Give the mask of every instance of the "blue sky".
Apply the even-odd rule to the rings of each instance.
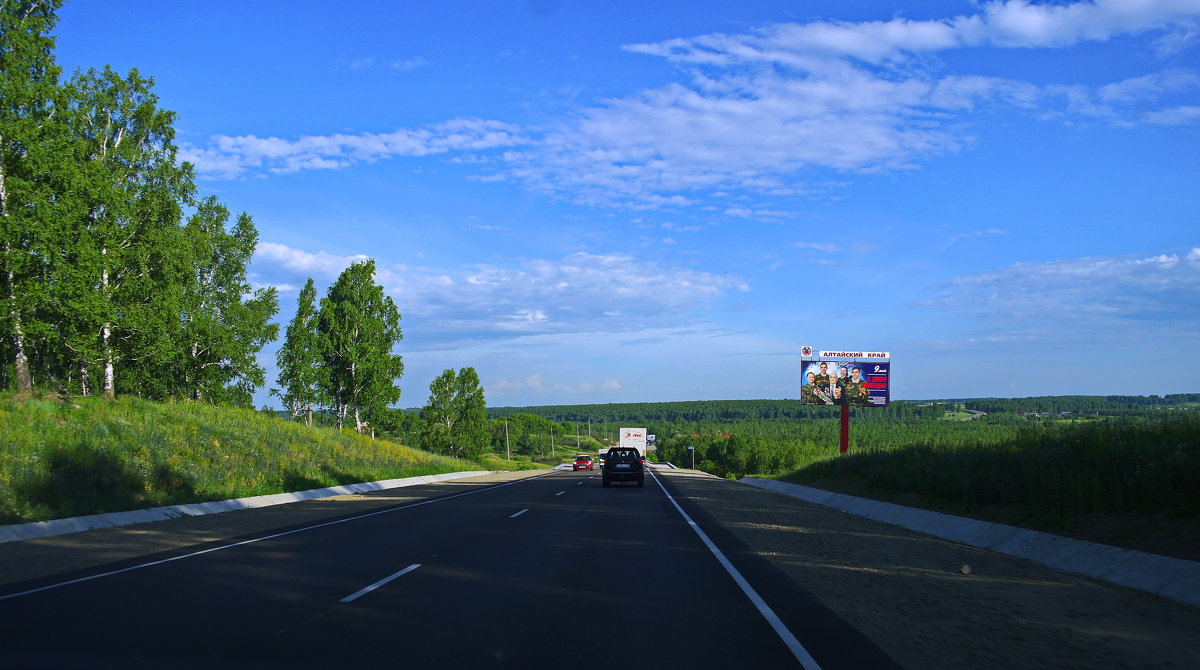
[[[893,399],[1070,394],[1161,394],[1200,390],[1200,0],[1096,0],[1092,2],[963,2],[512,0],[395,2],[73,0],[59,12],[57,60],[67,70],[108,65],[154,77],[161,105],[176,112],[181,157],[196,164],[201,192],[253,217],[261,238],[250,272],[255,286],[278,286],[284,325],[308,276],[324,291],[349,263],[369,256],[404,318],[402,407],[424,405],[431,380],[447,368],[476,367],[491,406],[799,397],[799,347],[891,351]],[[273,386],[275,346],[262,354]]]

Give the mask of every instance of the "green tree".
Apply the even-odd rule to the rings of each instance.
[[[89,371],[93,366],[102,374],[101,388],[106,396],[115,396],[119,364],[160,362],[173,347],[178,293],[163,288],[176,286],[181,241],[182,205],[190,204],[194,191],[194,178],[190,164],[177,164],[172,112],[160,109],[151,79],[142,78],[134,69],[124,78],[108,68],[77,73],[67,84],[68,108],[63,111],[72,136],[73,171],[64,172],[64,207],[73,211],[70,234],[77,241],[67,249],[55,285],[58,292],[59,320],[66,344],[80,363],[84,393],[90,392]]]
[[[27,390],[33,386],[29,352],[32,339],[48,330],[36,314],[38,305],[45,303],[48,281],[46,264],[51,258],[47,235],[55,218],[49,216],[53,195],[47,173],[55,162],[61,160],[61,125],[55,122],[53,101],[60,95],[59,72],[52,55],[54,40],[50,33],[56,23],[61,0],[0,0],[0,301],[4,302],[0,312],[0,347],[5,363],[11,363],[16,390]],[[7,387],[7,365],[0,367],[0,378]]]
[[[460,458],[477,459],[484,453],[490,443],[485,398],[477,372],[471,367],[464,367],[456,373],[449,368],[431,383],[428,403],[421,410],[422,427],[421,432],[421,446],[425,450]]]
[[[247,268],[257,244],[257,232],[250,217],[244,213],[239,216],[231,230],[226,230],[230,212],[212,196],[202,201],[188,221],[183,233],[188,263],[181,286],[179,350],[182,355],[178,371],[180,396],[185,394],[193,399],[247,406],[255,388],[264,384],[265,372],[255,358],[264,345],[277,337],[279,326],[270,322],[277,311],[276,289],[272,287],[252,290],[246,279]]]
[[[336,413],[337,428],[342,428],[347,417],[353,412],[356,431],[361,433],[363,429],[363,415],[384,409],[399,399],[400,390],[395,381],[403,374],[402,356],[393,353],[393,348],[402,337],[399,321],[401,317],[393,302],[374,281],[375,265],[373,259],[350,265],[340,276],[321,303],[318,319],[322,355],[326,370],[322,380],[323,391],[332,403]]]
[[[296,313],[286,329],[285,340],[277,354],[278,382],[283,389],[272,389],[272,394],[279,396],[289,410],[293,421],[304,412],[306,425],[311,426],[313,421],[312,405],[320,401],[321,380],[324,369],[322,365],[320,345],[317,329],[316,291],[313,279],[309,278],[299,295]]]

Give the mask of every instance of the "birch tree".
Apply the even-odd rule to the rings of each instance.
[[[77,240],[68,253],[59,284],[65,340],[85,372],[95,366],[101,373],[103,394],[115,396],[118,364],[162,356],[171,345],[167,340],[175,296],[160,287],[171,284],[173,265],[179,252],[181,207],[192,202],[194,180],[190,164],[177,165],[172,112],[159,109],[152,82],[133,69],[125,78],[107,67],[75,74],[66,87],[71,106],[66,112],[73,140],[75,171],[71,174],[69,196],[77,212],[72,232]]]
[[[265,344],[276,338],[279,326],[269,322],[277,311],[277,293],[273,286],[252,291],[247,281],[247,268],[256,247],[258,235],[250,217],[244,213],[238,216],[232,229],[228,229],[229,211],[212,196],[201,201],[183,230],[184,248],[188,261],[180,292],[180,333],[176,345],[181,354],[178,368],[180,387],[175,395],[188,395],[191,399],[246,406],[255,388],[265,382],[265,371],[255,358]]]
[[[421,447],[427,451],[467,459],[477,459],[483,454],[489,443],[485,396],[474,367],[464,367],[457,373],[449,368],[431,383],[428,403],[421,409]]]
[[[47,236],[54,219],[48,216],[52,197],[47,173],[55,161],[60,160],[59,129],[55,122],[53,101],[59,94],[59,71],[52,54],[54,39],[49,34],[56,23],[61,0],[0,0],[0,302],[0,331],[5,365],[0,366],[0,379],[10,363],[17,391],[29,390],[33,383],[29,353],[31,336],[49,330],[36,314],[38,305],[46,301],[47,273]]]
[[[401,390],[395,383],[403,373],[402,357],[392,352],[402,335],[399,325],[400,315],[394,303],[374,281],[375,265],[373,259],[354,264],[344,270],[321,303],[318,319],[318,327],[325,370],[322,381],[324,393],[332,403],[336,413],[337,426],[340,430],[352,413],[356,431],[361,433],[364,427],[363,416],[382,410],[399,399]]]
[[[317,328],[316,291],[313,279],[309,277],[299,295],[296,314],[287,327],[284,341],[277,354],[278,382],[283,389],[272,389],[272,394],[279,396],[290,412],[293,420],[304,413],[306,425],[312,426],[312,408],[320,399],[320,390],[323,370]]]

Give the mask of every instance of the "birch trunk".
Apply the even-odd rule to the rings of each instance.
[[[21,323],[21,316],[17,307],[15,285],[15,274],[10,263],[7,263],[7,270],[9,311],[13,324],[12,342],[14,349],[14,362],[17,388],[18,392],[30,390],[32,386],[32,377],[25,349],[25,345]],[[7,196],[5,175],[2,162],[0,162],[0,219],[7,219]],[[12,252],[11,245],[9,240],[4,241],[4,256],[7,262]]]
[[[110,399],[115,398],[115,374],[111,341],[111,324],[106,322],[101,326],[102,354],[104,362],[103,394]],[[108,295],[109,277],[108,270],[106,266],[101,269],[101,289],[104,294]],[[101,256],[107,256],[107,249],[101,249]]]

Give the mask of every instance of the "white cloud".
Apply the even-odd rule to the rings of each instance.
[[[512,337],[539,333],[624,332],[644,328],[646,324],[663,318],[685,319],[733,291],[749,291],[749,287],[739,278],[642,261],[633,255],[576,253],[557,260],[530,259],[513,266],[482,265],[456,270],[388,264],[377,259],[376,279],[395,300],[406,320],[419,318],[426,333],[437,333],[444,343],[473,337]],[[260,242],[253,269],[264,283],[303,283],[305,276],[316,276],[328,283],[353,262],[366,259],[365,255],[338,256],[324,252],[311,253],[276,243]]]
[[[797,242],[792,245],[793,246],[800,249],[805,249],[828,252],[837,252],[841,250],[840,245],[826,243],[804,242]]]
[[[998,331],[1025,330],[1072,338],[1121,337],[1139,329],[1159,330],[1165,326],[1172,332],[1200,333],[1200,247],[1150,255],[1079,259],[1036,263],[1019,263],[997,271],[958,277],[943,284],[941,295],[922,304],[975,316]]]
[[[941,251],[945,251],[956,243],[961,240],[989,236],[999,236],[1006,235],[1007,231],[996,229],[986,229],[967,232],[963,232],[953,235],[946,245],[942,247]]]
[[[1189,22],[1200,13],[1200,3],[1195,0],[1099,0],[1060,4],[1031,4],[1026,0],[1010,0],[984,4],[981,25],[963,26],[962,34],[981,38],[1000,46],[1023,47],[1064,46],[1087,40],[1105,40],[1123,34],[1134,34]]]
[[[1147,113],[1146,120],[1151,123],[1162,125],[1192,125],[1200,123],[1200,106],[1180,106],[1155,112]]]
[[[494,120],[464,119],[390,132],[297,137],[216,136],[205,146],[182,146],[181,155],[207,177],[227,178],[315,169],[337,169],[391,158],[444,155],[446,159],[477,166],[476,182],[517,182],[534,192],[550,194],[582,204],[642,209],[674,209],[711,204],[722,193],[738,190],[779,197],[810,195],[812,171],[875,172],[913,169],[931,157],[961,150],[972,143],[971,123],[996,109],[1036,111],[1047,117],[1091,117],[1120,125],[1194,123],[1195,109],[1164,97],[1200,87],[1200,77],[1186,71],[1151,73],[1098,87],[1066,84],[1043,88],[1021,81],[966,73],[939,75],[931,53],[973,48],[1059,48],[1126,35],[1174,36],[1177,48],[1197,33],[1200,0],[1108,0],[1033,4],[1024,0],[980,3],[975,13],[938,19],[774,24],[743,34],[713,34],[625,46],[630,51],[666,59],[681,66],[683,79],[583,108],[575,116],[537,131]],[[728,216],[763,218],[766,211],[721,203]]]
[[[327,280],[335,279],[339,274],[353,263],[367,260],[368,256],[360,254],[348,256],[338,256],[322,251],[314,253],[307,252],[276,243],[268,242],[261,242],[257,245],[254,261],[257,269],[270,271],[271,265],[295,274],[312,276]]]
[[[295,172],[306,169],[339,169],[353,165],[402,156],[424,156],[452,152],[481,151],[520,145],[526,142],[517,127],[497,121],[478,119],[453,119],[448,121],[417,129],[402,129],[389,133],[338,134],[327,136],[305,136],[292,140],[275,137],[239,136],[214,136],[207,147],[181,146],[180,158],[195,164],[198,174],[213,178],[235,178],[260,169],[278,174]]]
[[[339,66],[351,70],[404,72],[429,66],[430,62],[423,57],[417,56],[412,58],[402,59],[382,59],[374,57],[348,58],[341,58],[336,61]]]
[[[898,17],[890,21],[848,22],[820,22],[770,25],[751,34],[735,35],[713,34],[690,39],[673,39],[656,43],[628,45],[627,50],[664,57],[679,63],[722,67],[755,62],[779,64],[800,69],[811,69],[826,57],[848,57],[876,64],[920,53],[983,45],[1007,47],[1062,47],[1084,41],[1109,39],[1119,35],[1166,29],[1193,31],[1200,4],[1194,0],[1099,0],[1060,4],[1031,4],[1026,0],[981,3],[979,14],[918,22]]]
[[[551,394],[555,396],[589,394],[596,392],[608,392],[621,390],[621,385],[616,379],[606,378],[598,383],[587,381],[575,383],[559,383],[547,384],[544,375],[535,373],[530,375],[523,379],[513,380],[504,377],[494,380],[485,380],[484,384],[486,393],[495,392],[499,395],[519,395],[528,397],[530,393],[542,393]],[[555,400],[560,404],[561,400]]]
[[[795,195],[808,191],[798,177],[813,167],[852,172],[909,169],[931,156],[959,150],[972,139],[952,123],[953,113],[982,112],[995,105],[1034,110],[1044,105],[1066,106],[1064,111],[1131,124],[1146,113],[1138,107],[1169,93],[1194,88],[1200,83],[1192,73],[1172,72],[1142,76],[1097,89],[1063,86],[1042,90],[1028,83],[978,75],[934,76],[927,61],[913,58],[924,53],[984,46],[1056,48],[1123,35],[1192,26],[1200,11],[1200,0],[1102,0],[1061,5],[1033,5],[1022,0],[982,3],[978,13],[941,20],[776,24],[746,34],[713,34],[626,46],[629,51],[665,58],[686,68],[691,81],[671,83],[583,110],[577,124],[547,134],[540,143],[510,157],[511,168],[504,175],[538,191],[555,192],[585,204],[662,207],[676,204],[662,198],[683,195],[694,202],[704,190],[744,189],[766,194]],[[728,207],[728,216],[751,217],[750,207]],[[1155,116],[1159,123],[1181,116]]]

